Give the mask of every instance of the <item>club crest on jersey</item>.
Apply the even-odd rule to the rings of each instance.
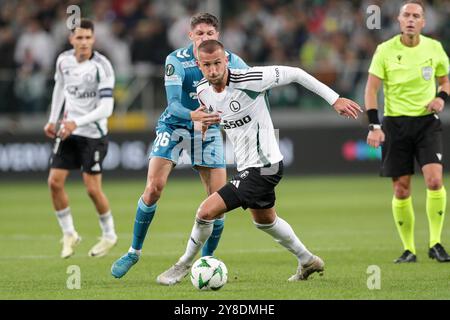
[[[166,66],[165,73],[168,77],[169,76],[173,75],[175,71],[175,69],[173,65],[171,64],[169,64]]]
[[[238,112],[239,111],[241,107],[239,102],[234,100],[232,101],[231,101],[229,106],[231,110],[231,111],[236,112]]]
[[[89,83],[95,82],[94,81],[94,76],[91,74],[87,74],[83,75],[83,81]]]
[[[432,77],[433,72],[433,68],[431,66],[427,66],[422,68],[422,75],[425,80],[429,81]]]
[[[249,175],[249,171],[247,170],[245,171],[240,174],[240,178],[243,179],[244,179]]]

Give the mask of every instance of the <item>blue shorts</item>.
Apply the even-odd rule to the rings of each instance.
[[[192,166],[197,166],[215,168],[225,168],[225,160],[222,135],[218,127],[209,128],[206,133],[206,137],[203,142],[201,132],[196,131],[163,123],[158,123],[156,130],[156,137],[153,143],[150,157],[158,157],[167,159],[172,161],[175,165],[188,164]]]

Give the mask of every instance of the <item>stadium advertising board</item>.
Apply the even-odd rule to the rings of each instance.
[[[378,174],[381,152],[368,146],[365,142],[366,131],[362,128],[356,127],[337,127],[335,128],[282,129],[278,131],[280,148],[283,154],[287,174],[338,174],[359,173]],[[2,178],[46,178],[48,170],[48,162],[52,149],[52,142],[41,135],[29,134],[21,135],[0,135],[0,174]],[[109,176],[132,177],[145,177],[147,169],[148,159],[154,136],[154,132],[141,132],[137,133],[111,133],[109,137],[109,147],[108,154],[104,162],[105,175]],[[190,160],[188,155],[183,151],[179,164],[173,174],[178,175],[189,175],[190,169]],[[234,156],[232,152],[230,143],[226,141],[227,145],[225,155],[227,164],[230,168],[234,168]],[[449,151],[445,149],[444,158],[444,167],[448,170],[450,164],[445,156]],[[449,140],[445,135],[447,131],[444,127],[444,139]]]

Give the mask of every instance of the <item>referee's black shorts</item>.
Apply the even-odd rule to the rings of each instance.
[[[427,116],[415,117],[409,117],[405,116],[395,117],[384,117],[382,126],[385,134],[385,141],[382,146],[382,157],[381,176],[390,177],[397,177],[414,174],[414,160],[416,159],[421,169],[425,164],[435,163],[442,164],[443,151],[442,132],[441,122],[437,114],[432,114]]]
[[[102,163],[107,153],[108,145],[107,137],[98,138],[98,139],[74,135],[70,135],[68,138],[62,141],[56,140],[53,148],[53,152],[50,159],[50,167],[53,168],[72,170],[81,168],[83,172],[90,174],[98,174],[102,173]]]
[[[229,211],[239,207],[245,209],[249,208],[254,209],[268,209],[273,207],[275,203],[275,187],[283,177],[283,163],[281,160],[279,163],[273,164],[269,167],[257,168],[251,167],[239,172],[223,187],[218,192],[218,193],[224,201]]]

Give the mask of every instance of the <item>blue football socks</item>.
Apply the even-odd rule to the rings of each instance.
[[[150,206],[146,205],[141,197],[138,202],[138,205],[136,213],[136,217],[134,225],[133,235],[132,248],[136,250],[141,250],[147,233],[148,228],[152,220],[156,210],[156,203]]]

